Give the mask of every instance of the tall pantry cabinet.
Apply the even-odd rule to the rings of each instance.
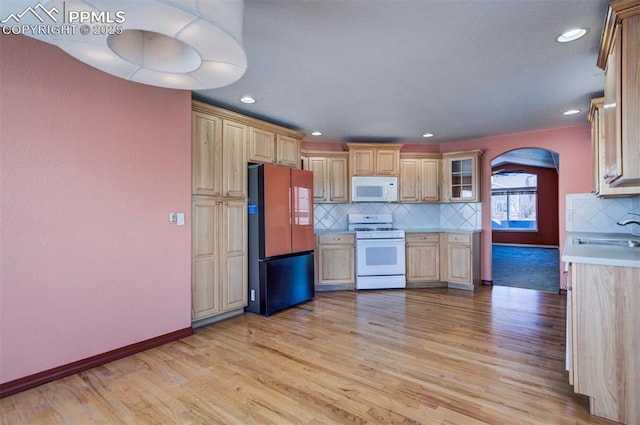
[[[217,316],[224,317],[242,312],[247,303],[247,144],[249,129],[247,125],[227,119],[216,113],[218,109],[195,101],[192,108],[192,320],[197,321]]]

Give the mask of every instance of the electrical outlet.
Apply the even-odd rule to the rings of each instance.
[[[255,291],[256,290],[252,289],[250,291],[250,301],[255,301]]]

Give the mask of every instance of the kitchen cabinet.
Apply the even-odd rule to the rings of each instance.
[[[245,125],[200,112],[193,112],[192,117],[192,194],[197,195],[227,196],[246,197],[247,168],[246,145],[247,128]]]
[[[196,321],[243,308],[247,305],[247,215],[247,200],[204,197],[194,197],[192,215],[192,320]]]
[[[276,157],[275,133],[252,127],[250,130],[249,147],[249,162],[268,163],[275,163]]]
[[[571,274],[567,300],[567,350],[569,377],[575,392],[589,396],[591,414],[626,424],[640,424],[640,358],[638,354],[640,336],[640,312],[637,307],[640,303],[640,292],[638,288],[638,268],[576,263],[571,263]]]
[[[276,137],[276,164],[296,168],[300,168],[300,140],[292,137],[289,137],[278,134]]]
[[[355,234],[351,233],[328,233],[326,234],[317,235],[317,249],[316,284],[315,289],[319,291],[326,290],[334,290],[355,289]]]
[[[286,166],[293,168],[300,168],[300,138],[293,137],[258,128],[250,127],[248,160],[251,162],[262,163],[269,163]]]
[[[407,288],[428,287],[436,287],[445,286],[440,280],[440,233],[407,233],[405,238],[406,250],[406,276]]]
[[[192,319],[197,325],[204,324],[244,312],[244,307],[248,305],[247,198],[247,166],[249,161],[260,162],[273,162],[277,160],[276,141],[279,141],[281,158],[292,166],[297,160],[299,142],[305,134],[194,100],[192,104],[192,313]]]
[[[443,202],[480,202],[480,159],[482,151],[474,150],[474,151],[446,153],[442,154],[443,175]]]
[[[399,202],[411,203],[438,202],[440,189],[440,155],[434,155],[414,154],[408,153],[400,155],[399,194]]]
[[[637,1],[627,0],[617,0],[609,4],[604,25],[597,62],[598,66],[605,71],[604,106],[602,111],[604,115],[604,166],[601,171],[603,181],[615,187],[640,186],[640,121],[638,117],[640,113],[640,8]]]
[[[611,186],[605,181],[603,177],[606,166],[606,151],[604,130],[605,126],[605,116],[604,105],[605,101],[604,97],[592,99],[588,118],[591,125],[592,155],[594,167],[593,176],[593,193],[600,197],[610,197],[631,196],[640,194],[640,186],[618,187]]]
[[[314,182],[314,191],[313,195],[315,203],[345,203],[349,202],[348,156],[347,152],[316,151],[304,151],[302,156],[303,168],[313,172]]]
[[[345,147],[349,153],[349,160],[350,176],[373,176],[377,175],[386,176],[398,176],[399,173],[400,155],[401,144],[395,144],[391,145],[385,144],[372,144],[348,143]]]
[[[443,280],[447,282],[449,287],[458,289],[475,290],[480,284],[480,233],[443,233],[440,240],[441,248],[441,273]]]

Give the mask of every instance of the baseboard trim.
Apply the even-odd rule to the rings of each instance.
[[[486,286],[484,285],[489,286],[493,286],[493,281],[491,280],[482,280],[481,283],[481,285]]]
[[[193,335],[192,327],[188,327],[116,349],[84,359],[70,363],[4,383],[0,384],[0,398],[6,397],[70,375],[84,371],[152,348]]]
[[[507,243],[492,243],[493,246],[506,246],[511,247],[532,248],[536,248],[555,249],[559,249],[559,245],[551,245],[531,244],[527,244]]]

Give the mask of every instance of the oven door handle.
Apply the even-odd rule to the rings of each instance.
[[[374,245],[383,246],[396,245],[404,245],[406,239],[400,238],[388,238],[384,239],[356,239],[356,245],[367,245],[365,246]]]

